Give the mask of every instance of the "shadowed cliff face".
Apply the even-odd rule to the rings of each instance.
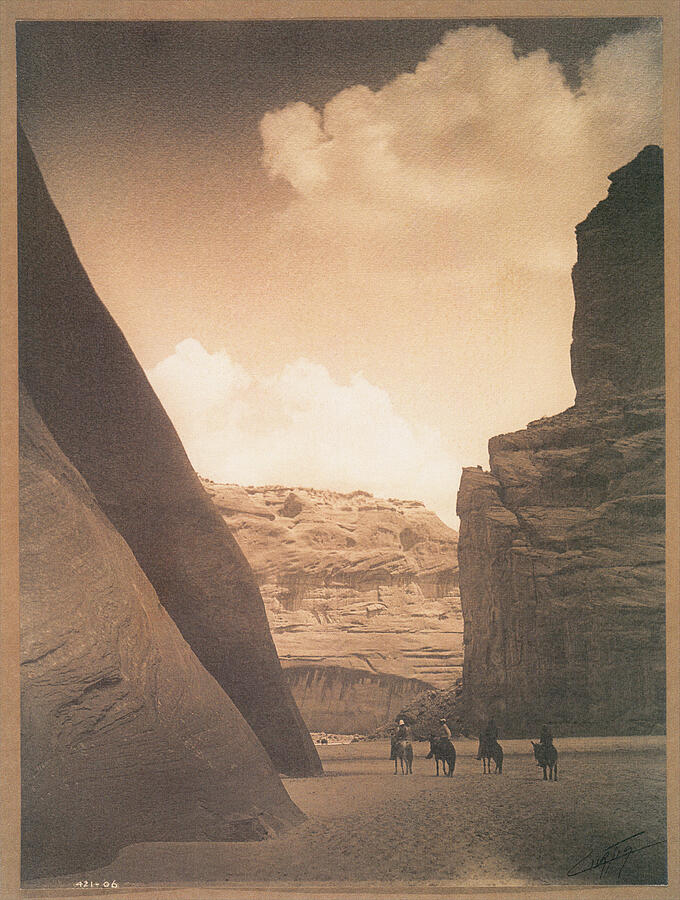
[[[638,392],[664,384],[663,157],[660,148],[648,145],[632,162],[610,175],[611,184],[607,198],[597,205],[577,228],[578,260],[572,271],[575,305],[571,353],[573,378],[577,391],[576,403]]]
[[[578,392],[576,406],[559,415],[531,423],[525,430],[489,440],[490,472],[465,468],[458,495],[461,602],[465,622],[464,699],[467,720],[478,722],[495,713],[507,734],[524,732],[547,720],[572,733],[638,733],[662,728],[665,722],[665,439],[663,279],[663,186],[661,150],[649,146],[630,164],[612,175],[610,193],[577,228],[578,260],[573,273],[576,307],[571,367]]]
[[[61,452],[40,419],[26,392],[22,390],[20,414],[20,502],[22,725],[22,864],[24,878],[84,870],[111,861],[122,846],[142,841],[259,840],[303,819],[283,788],[267,754],[237,709],[187,646],[128,547],[100,509],[86,483]]]
[[[123,336],[97,296],[76,255],[62,221],[52,203],[25,138],[19,134],[19,324],[20,374],[36,407],[61,450],[86,481],[99,506],[129,546],[161,602],[200,661],[226,691],[260,739],[279,771],[311,775],[322,771],[318,757],[286,683],[271,638],[262,600],[248,563],[204,491],[169,420]]]

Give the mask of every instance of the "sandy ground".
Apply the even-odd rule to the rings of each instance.
[[[450,885],[477,887],[563,884],[572,887],[606,884],[657,884],[666,882],[666,844],[638,849],[666,838],[665,799],[665,737],[635,738],[574,738],[555,741],[560,753],[558,782],[545,782],[531,755],[529,741],[502,741],[505,753],[503,775],[483,775],[472,740],[456,740],[458,759],[453,778],[435,777],[433,761],[424,759],[429,745],[416,743],[413,776],[394,776],[387,741],[318,746],[326,777],[283,779],[290,796],[308,816],[307,822],[278,838],[256,843],[139,844],[124,849],[110,866],[77,877],[100,881],[115,878],[120,886],[254,883],[271,887],[275,882],[298,885],[331,881],[367,886],[388,883],[407,892]],[[74,876],[36,881],[31,886],[72,888]],[[608,865],[569,875],[599,861],[604,854],[625,854]]]

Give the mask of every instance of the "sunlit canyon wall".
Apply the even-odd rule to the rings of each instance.
[[[310,730],[343,733],[366,733],[392,718],[418,694],[433,687],[450,687],[462,673],[462,625],[458,587],[457,534],[420,502],[377,498],[362,491],[347,493],[277,486],[247,487],[203,482],[244,551],[258,579],[277,650],[303,718]]]

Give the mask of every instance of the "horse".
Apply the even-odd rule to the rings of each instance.
[[[495,762],[495,770],[494,774],[502,774],[503,758],[503,751],[501,745],[495,740],[492,742],[486,742],[482,749],[481,757],[483,762],[483,770],[484,774],[492,774],[490,770],[491,760]]]
[[[429,759],[434,757],[436,765],[436,775],[439,776],[439,761],[442,761],[443,774],[451,776],[455,768],[456,756],[455,748],[452,742],[443,738],[436,738],[432,733],[429,737],[430,751],[425,758]]]
[[[393,743],[392,750],[395,766],[394,774],[397,775],[397,760],[400,760],[402,774],[412,774],[413,751],[412,744],[406,740],[398,740]]]
[[[537,761],[537,765],[543,769],[543,780],[553,780],[553,771],[554,773],[554,780],[557,781],[557,763],[558,753],[555,747],[551,744],[547,746],[543,744],[531,741],[535,758]],[[548,778],[546,772],[548,768],[550,777]]]

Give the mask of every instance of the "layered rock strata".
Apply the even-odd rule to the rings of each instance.
[[[124,540],[101,511],[87,484],[59,449],[23,390],[20,413],[20,509],[22,721],[22,854],[24,878],[82,870],[110,861],[124,845],[145,841],[258,840],[304,818],[290,800],[262,746],[235,706],[186,644]]]
[[[464,699],[466,719],[476,723],[495,713],[507,735],[535,730],[546,720],[569,733],[642,733],[663,728],[665,720],[665,443],[663,277],[663,183],[661,150],[648,146],[633,162],[611,175],[610,193],[577,228],[578,260],[573,271],[575,310],[571,366],[578,393],[574,407],[559,415],[531,423],[525,430],[489,440],[490,472],[465,468],[458,497],[461,600],[465,626]]]
[[[260,593],[245,557],[204,491],[167,416],[123,336],[97,296],[75,252],[64,225],[49,196],[28,143],[19,134],[19,324],[20,374],[38,411],[63,453],[81,474],[103,512],[126,542],[165,608],[202,664],[224,689],[260,739],[279,771],[307,775],[321,772],[318,756],[298,711],[276,655]]]
[[[307,724],[312,732],[331,732],[339,734],[370,734],[385,722],[394,720],[401,710],[427,689],[427,685],[419,680],[339,666],[296,666],[286,669],[292,691]]]
[[[274,486],[246,488],[203,482],[244,551],[258,578],[276,647],[305,722],[312,731],[366,733],[394,715],[424,689],[450,686],[462,672],[462,622],[458,589],[457,535],[420,502],[377,498],[360,490],[347,495],[329,491]]]

